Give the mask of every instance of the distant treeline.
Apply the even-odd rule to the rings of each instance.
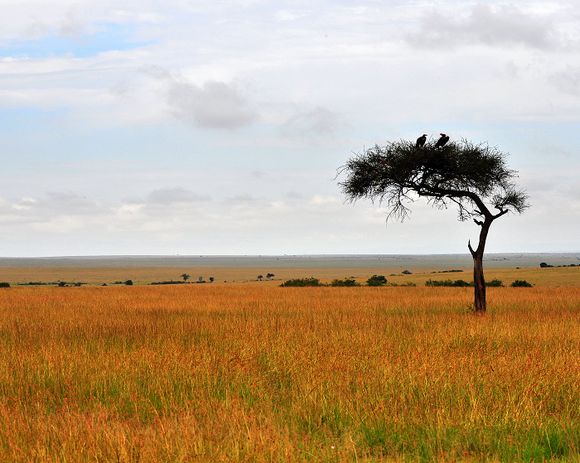
[[[575,267],[580,267],[580,264],[570,264],[556,265],[552,265],[545,262],[541,262],[543,263],[540,263],[540,268],[556,268]]]
[[[341,279],[333,279],[329,284],[322,283],[319,279],[312,277],[308,278],[300,278],[288,280],[281,284],[282,287],[325,287],[323,286],[332,287],[353,287],[362,286],[362,283],[356,281],[353,277]],[[366,280],[366,286],[370,286],[374,287],[381,286],[416,286],[416,284],[411,282],[410,283],[398,284],[395,283],[389,284],[385,276],[381,275],[374,275]]]
[[[351,287],[363,286],[353,278],[336,279],[327,284],[323,283],[317,278],[311,277],[309,278],[304,278],[290,279],[281,284],[282,287]],[[433,280],[429,279],[424,284],[429,287],[473,287],[474,283],[463,280]],[[416,286],[416,284],[411,282],[400,284],[388,284],[387,279],[381,275],[374,275],[366,281],[366,286]],[[512,287],[532,287],[533,285],[524,280],[516,280],[509,285]],[[486,282],[486,287],[504,287],[503,281],[497,279]]]

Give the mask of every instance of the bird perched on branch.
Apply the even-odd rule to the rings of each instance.
[[[423,134],[423,135],[419,137],[416,141],[416,147],[419,148],[424,146],[426,142],[427,138],[427,134]]]
[[[443,133],[440,133],[441,136],[440,137],[436,143],[434,147],[437,148],[438,148],[442,147],[446,145],[450,138],[449,136]]]

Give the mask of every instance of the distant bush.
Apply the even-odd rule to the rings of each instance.
[[[389,284],[389,286],[396,287],[416,287],[416,283],[412,282],[407,282],[403,283],[393,283]]]
[[[474,287],[473,282],[468,282],[464,280],[428,280],[425,284],[426,286],[439,287]],[[486,287],[504,287],[502,280],[495,279],[490,281],[486,282]]]
[[[550,265],[545,262],[541,262],[543,263],[540,263],[540,268],[550,268],[554,266],[552,265]]]
[[[0,282],[0,288],[10,288],[10,283],[6,282]]]
[[[449,270],[433,271],[430,273],[460,273],[464,271],[460,269],[447,269]]]
[[[359,286],[359,283],[356,282],[356,280],[350,278],[346,278],[341,280],[337,279],[333,280],[330,285],[330,286],[335,287],[350,287]]]
[[[455,280],[452,285],[452,286],[457,287],[468,287],[473,286],[473,284],[464,280]]]
[[[517,280],[511,283],[511,287],[533,287],[533,285],[525,280]]]
[[[448,280],[434,280],[428,279],[425,284],[426,286],[435,287],[468,287],[473,285],[467,281],[461,280],[454,280],[456,281]]]
[[[306,278],[292,279],[288,280],[281,284],[282,287],[296,287],[319,286],[323,286],[317,278],[311,278]]]
[[[67,283],[63,281],[59,281],[61,282],[58,282],[58,287],[66,287],[67,285]]]
[[[411,271],[407,270],[403,270],[401,273],[405,275],[411,275],[412,273]]]
[[[131,286],[134,284],[132,280],[130,278],[128,281],[127,279],[124,283],[124,285]]]
[[[184,281],[178,281],[171,280],[167,281],[163,281],[155,282],[150,283],[150,285],[169,285],[186,284],[186,282]]]
[[[366,282],[368,286],[383,286],[387,284],[387,280],[385,276],[381,275],[373,275]]]

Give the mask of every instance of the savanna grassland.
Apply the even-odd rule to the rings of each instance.
[[[577,269],[554,269],[554,273],[536,273],[535,288],[489,288],[489,314],[477,317],[468,312],[472,289],[416,287],[280,288],[274,283],[247,283],[164,286],[53,288],[0,288],[0,461],[380,461],[512,461],[577,460],[580,449],[580,290]],[[559,271],[572,282],[560,288],[549,278]]]

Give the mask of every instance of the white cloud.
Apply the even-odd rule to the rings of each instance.
[[[448,10],[443,13],[435,11],[423,16],[419,30],[408,36],[408,41],[415,46],[451,48],[468,45],[481,44],[492,46],[506,46],[519,45],[539,49],[546,49],[558,46],[557,31],[551,20],[544,15],[537,15],[527,14],[515,6],[505,5],[475,4],[462,18],[460,9]]]
[[[550,81],[554,84],[557,89],[564,93],[578,97],[580,97],[580,67],[574,66],[568,66],[563,70],[555,73],[550,77]]]
[[[295,114],[288,118],[285,123],[281,126],[281,133],[285,136],[292,138],[323,138],[334,137],[335,133],[342,124],[341,116],[326,108],[319,106],[311,110],[302,111]]]
[[[164,205],[197,202],[202,202],[210,201],[210,196],[198,194],[184,188],[178,187],[171,187],[169,188],[163,188],[152,191],[147,197],[147,204]]]
[[[238,89],[223,82],[209,81],[200,86],[184,81],[173,80],[169,84],[167,101],[174,116],[181,120],[203,128],[226,129],[236,129],[250,124],[256,119],[256,115],[245,98]]]

